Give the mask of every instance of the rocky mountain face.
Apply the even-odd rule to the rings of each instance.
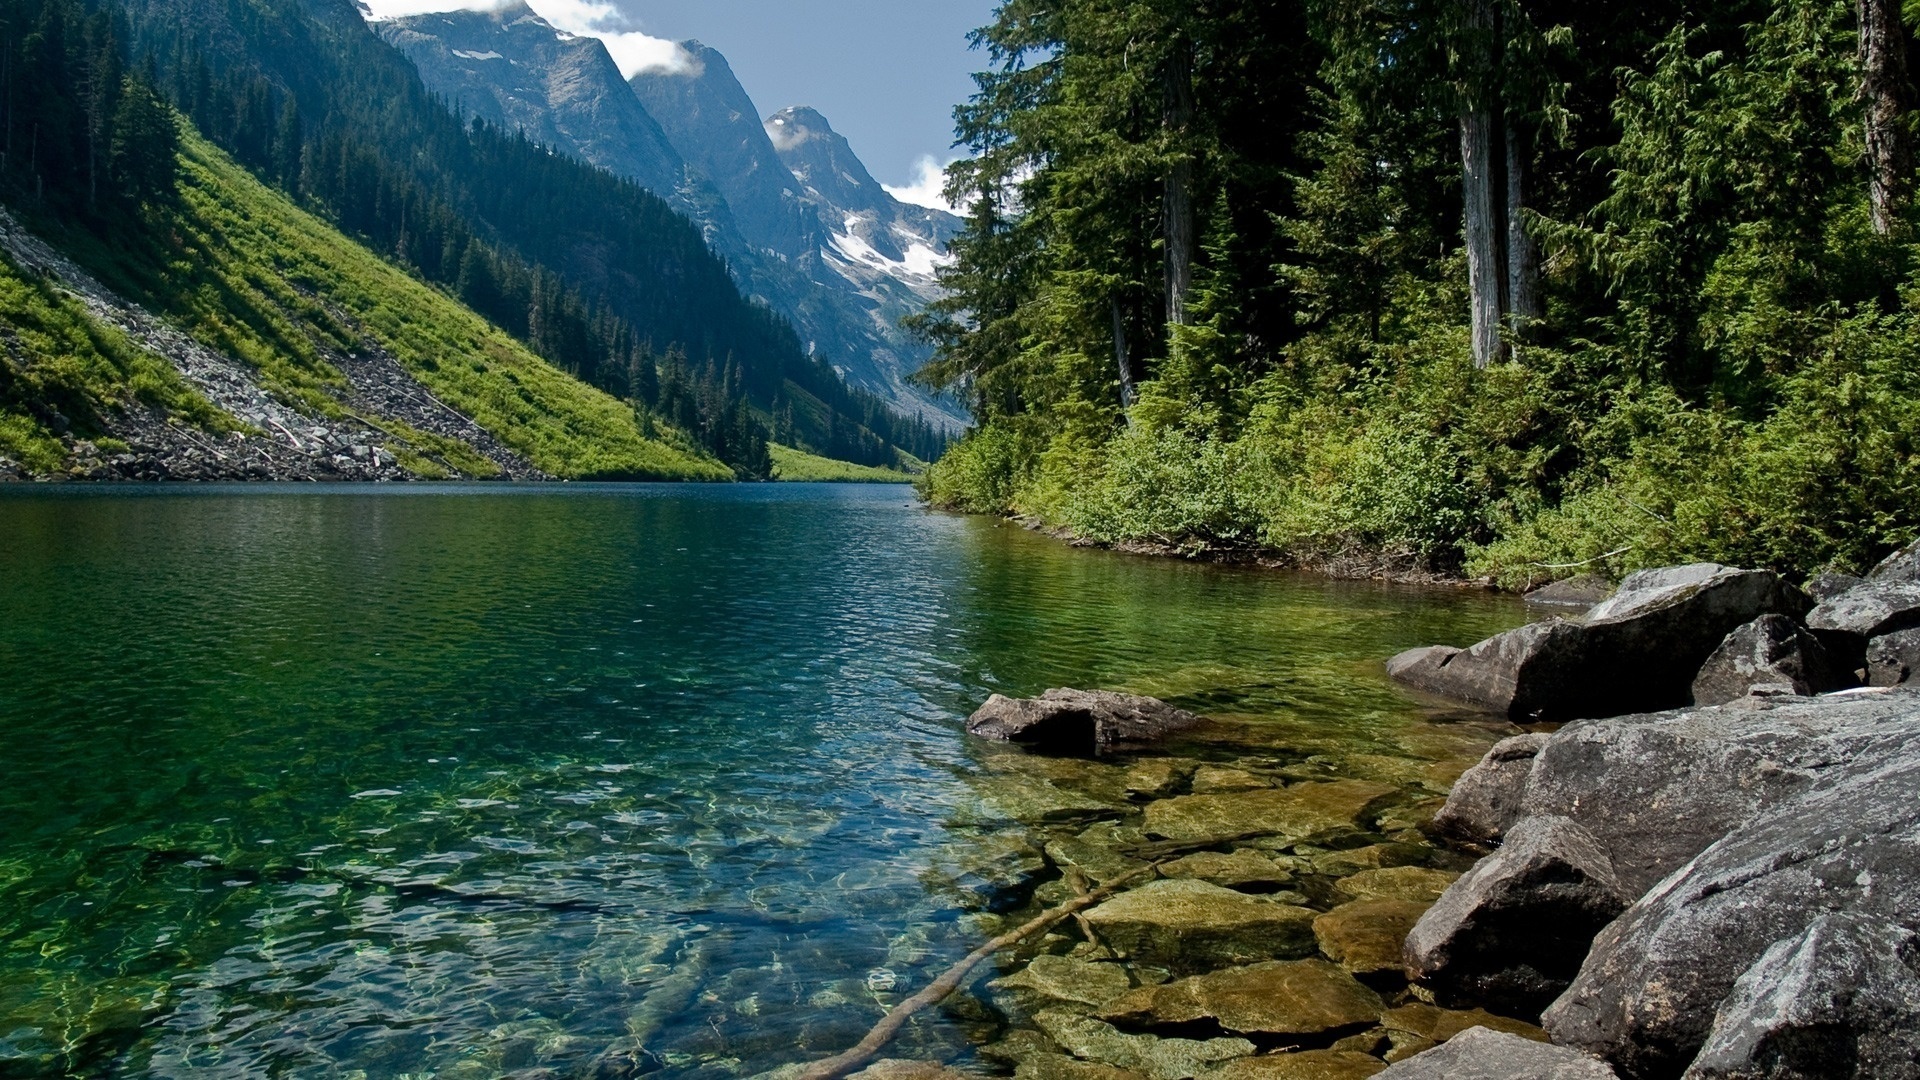
[[[953,405],[932,399],[906,381],[931,352],[899,328],[899,321],[938,295],[934,274],[961,222],[950,213],[900,204],[879,185],[840,135],[813,109],[793,108],[764,119],[721,53],[694,40],[682,44],[692,62],[671,71],[645,71],[625,82],[599,40],[560,32],[522,3],[493,11],[464,11],[409,17],[378,23],[378,32],[413,60],[426,84],[472,113],[636,182],[662,196],[701,226],[710,246],[730,263],[743,289],[791,321],[811,353],[830,362],[851,384],[880,395],[902,410],[956,431],[962,421]]]
[[[599,40],[562,34],[521,3],[497,9],[422,15],[380,26],[384,37],[408,55],[434,88],[465,112],[509,131],[520,130],[536,142],[565,149],[594,164],[630,178],[673,202],[686,179],[685,163],[652,116],[624,89],[625,82],[618,68]]]

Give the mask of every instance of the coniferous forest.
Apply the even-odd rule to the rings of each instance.
[[[946,437],[920,419],[898,415],[877,398],[847,386],[825,359],[808,357],[791,327],[762,305],[743,298],[698,231],[653,194],[512,134],[460,116],[426,92],[410,64],[372,35],[351,5],[170,0],[115,5],[64,0],[8,0],[0,5],[1,172],[10,204],[47,227],[80,230],[105,242],[165,229],[165,215],[142,212],[172,198],[182,118],[259,176],[429,283],[437,285],[572,376],[633,403],[643,432],[659,417],[746,478],[769,475],[769,439],[863,465],[899,466],[901,452],[923,460],[939,456]]]
[[[1219,4],[1188,0],[1010,0],[976,37],[990,64],[957,119],[970,159],[950,171],[951,194],[973,206],[946,302],[920,326],[941,348],[925,379],[968,395],[981,426],[935,468],[926,487],[940,505],[1021,514],[1099,541],[1279,553],[1307,563],[1346,559],[1535,582],[1585,569],[1607,574],[1700,558],[1802,571],[1867,566],[1920,525],[1920,286],[1911,191],[1914,87],[1907,46],[1915,14],[1890,1],[1562,4],[1488,0],[1370,0]]]

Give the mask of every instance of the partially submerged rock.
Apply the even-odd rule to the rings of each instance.
[[[1484,1028],[1475,1028],[1465,1032],[1440,1047],[1401,1061],[1377,1075],[1385,1080],[1618,1080],[1615,1072],[1604,1063],[1580,1053]]]
[[[1144,829],[1149,835],[1182,842],[1219,842],[1257,836],[1282,836],[1288,844],[1322,844],[1361,833],[1365,814],[1401,791],[1396,786],[1372,781],[1343,780],[1339,781],[1298,783],[1286,788],[1216,795],[1194,795],[1159,801],[1147,806]]]
[[[1534,761],[1550,737],[1540,732],[1511,737],[1495,745],[1477,766],[1462,775],[1432,824],[1441,831],[1478,845],[1496,845],[1523,813],[1522,807]]]
[[[1625,909],[1634,898],[1621,887],[1608,856],[1586,830],[1565,817],[1535,817],[1515,825],[1501,849],[1469,870],[1413,927],[1405,942],[1406,972],[1448,1000],[1485,1002],[1496,1007],[1534,1015],[1563,991],[1573,979],[1593,937]]]
[[[1126,745],[1150,743],[1200,725],[1202,718],[1153,698],[1098,691],[1050,689],[1037,698],[1013,699],[995,694],[968,719],[967,732],[983,738],[1018,743],[1058,753],[1092,754],[1106,752]]]
[[[1915,933],[1882,920],[1846,914],[1822,914],[1799,937],[1778,942],[1741,976],[1718,1012],[1705,1046],[1687,1071],[1687,1080],[1742,1080],[1783,1077],[1913,1080],[1920,1077],[1920,978]]]
[[[1431,906],[1431,902],[1396,899],[1365,899],[1341,905],[1315,919],[1314,930],[1321,951],[1348,971],[1362,975],[1400,972],[1404,967],[1403,954],[1408,935]]]
[[[1306,908],[1282,904],[1196,880],[1162,880],[1127,891],[1086,912],[1085,919],[1101,942],[1122,958],[1160,965],[1178,972],[1198,972],[1229,965],[1306,956],[1314,951],[1313,923],[1316,913]]]
[[[1176,1026],[1210,1019],[1229,1032],[1244,1034],[1310,1036],[1375,1023],[1386,1009],[1379,995],[1339,968],[1321,959],[1266,963],[1215,972],[1136,990],[1115,1002],[1100,1014],[1103,1020],[1132,1027]]]
[[[1633,1077],[1676,1076],[1700,1053],[1736,983],[1780,942],[1801,938],[1825,914],[1839,910],[1905,927],[1920,926],[1920,726],[1912,719],[1888,732],[1891,741],[1842,759],[1853,761],[1818,787],[1738,827],[1652,891],[1600,935],[1572,987],[1545,1013],[1544,1024],[1557,1041],[1601,1055]],[[1913,707],[1911,693],[1888,693]]]
[[[1463,651],[1432,648],[1405,653],[1389,662],[1389,675],[1410,685],[1519,719],[1561,720],[1609,716],[1681,706],[1689,702],[1694,676],[1730,632],[1764,614],[1804,615],[1812,601],[1772,572],[1740,570],[1711,563],[1631,574],[1614,596],[1599,604],[1578,621],[1562,619],[1536,623],[1489,639]]]
[[[1835,665],[1818,639],[1791,619],[1780,615],[1765,615],[1733,631],[1706,662],[1693,682],[1692,694],[1695,705],[1725,704],[1748,697],[1759,687],[1776,687],[1794,695],[1810,696],[1854,685],[1852,678]]]

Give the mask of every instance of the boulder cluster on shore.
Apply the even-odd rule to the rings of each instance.
[[[1015,1026],[983,1053],[1027,1080],[1304,1080],[1460,1078],[1920,1078],[1920,686],[1909,687],[1920,653],[1920,544],[1861,579],[1822,577],[1803,590],[1772,574],[1703,564],[1634,574],[1611,596],[1561,592],[1592,610],[1536,623],[1466,649],[1432,647],[1394,658],[1390,673],[1406,683],[1533,726],[1495,746],[1440,799],[1411,798],[1405,785],[1147,755],[1128,759],[1126,792],[1143,809],[1137,824],[1104,823],[1044,840],[1044,862],[1065,872],[1034,899],[1057,903],[1129,874],[1138,879],[1019,955],[1014,970],[992,984]],[[1151,699],[1060,689],[1024,702],[995,697],[969,723],[973,733],[1055,755],[1100,756],[1189,730],[1204,721]]]

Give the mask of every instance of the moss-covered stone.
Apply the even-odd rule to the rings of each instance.
[[[1349,838],[1362,831],[1361,822],[1369,810],[1398,793],[1396,786],[1370,781],[1346,780],[1323,783],[1300,783],[1284,789],[1213,795],[1192,795],[1156,802],[1147,807],[1144,831],[1150,835],[1182,842],[1218,842],[1256,836],[1284,838],[1289,844],[1320,844]]]
[[[1161,880],[1121,894],[1087,912],[1085,919],[1102,941],[1123,958],[1167,966],[1177,972],[1195,973],[1229,965],[1307,956],[1313,951],[1313,912],[1195,880]]]
[[[1327,961],[1314,959],[1259,964],[1182,979],[1162,986],[1139,989],[1122,997],[1098,1014],[1103,1018],[1126,1026],[1147,1027],[1176,1025],[1211,1019],[1227,1031],[1244,1034],[1310,1036],[1377,1022],[1386,1008],[1380,997],[1343,970]]]
[[[1431,903],[1382,899],[1356,901],[1339,907],[1314,919],[1314,930],[1321,952],[1349,971],[1359,974],[1398,972],[1404,970],[1403,951],[1407,936]]]

